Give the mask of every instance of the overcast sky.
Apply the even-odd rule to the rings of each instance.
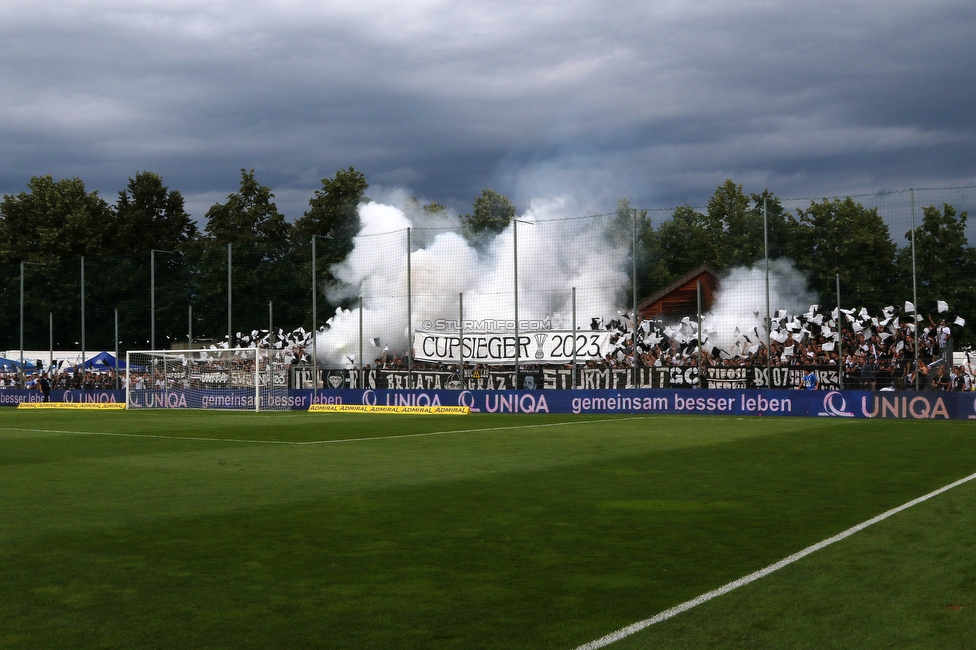
[[[351,165],[364,172],[378,194],[396,187],[464,211],[484,186],[506,193],[523,209],[531,198],[569,196],[580,210],[609,210],[621,196],[644,208],[703,203],[724,178],[789,197],[976,183],[976,3],[969,1],[655,1],[534,0],[530,2],[411,0],[407,2],[104,0],[47,2],[4,0],[0,20],[0,193],[19,192],[33,175],[78,176],[111,201],[136,171],[158,171],[171,188],[182,190],[195,217],[237,188],[240,168],[256,169],[258,181],[273,188],[280,208],[290,219],[299,216],[322,178]]]

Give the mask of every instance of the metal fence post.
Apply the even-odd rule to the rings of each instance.
[[[843,336],[842,332],[843,314],[840,310],[841,308],[841,291],[840,276],[838,272],[836,276],[837,308],[838,317],[837,322],[838,330],[837,334],[838,346],[838,378],[840,390],[844,390],[844,371],[843,348]]]
[[[317,252],[316,241],[317,235],[311,236],[311,255],[312,259],[311,272],[312,323],[311,328],[312,332],[312,336],[311,340],[312,344],[311,356],[312,362],[312,386],[313,390],[318,389],[317,380]]]
[[[85,259],[83,255],[80,259],[80,285],[81,307],[81,352],[82,376],[84,376],[85,362],[86,360],[85,321]]]
[[[518,249],[517,228],[518,220],[513,220],[513,250],[514,300],[515,363],[515,382],[514,389],[518,390],[519,376],[519,312],[518,307],[519,303],[518,298]]]
[[[413,362],[413,340],[412,317],[412,279],[411,256],[411,227],[406,228],[407,240],[407,253],[406,257],[407,263],[407,319],[408,323],[407,334],[407,356],[408,384],[409,388],[413,388],[413,378],[412,374]]]
[[[767,376],[766,388],[772,388],[772,363],[771,340],[771,317],[770,296],[769,273],[768,232],[768,210],[767,199],[764,198],[763,205],[763,225],[764,247],[764,264],[766,316],[765,321],[766,338]]]
[[[459,374],[461,379],[462,387],[464,386],[464,355],[463,342],[464,326],[463,291],[459,295],[459,320],[458,324],[459,336]]]
[[[912,266],[913,294],[913,331],[915,347],[915,387],[916,391],[920,391],[920,382],[919,366],[920,364],[919,353],[918,310],[917,285],[916,262],[916,228],[915,211],[914,190],[910,188],[910,201],[912,224],[911,234]]]
[[[640,363],[640,356],[637,343],[638,325],[638,315],[637,311],[638,299],[637,271],[638,217],[638,209],[632,209],[633,219],[632,254],[632,326],[633,371],[633,388],[638,388],[638,370]]]
[[[227,317],[228,339],[228,348],[234,347],[232,328],[232,244],[228,242],[227,249]]]
[[[573,351],[572,372],[572,387],[575,391],[577,387],[577,381],[576,377],[577,373],[577,316],[576,289],[575,285],[572,289],[572,318],[573,342],[572,346]]]
[[[359,387],[363,389],[363,319],[363,297],[359,295]]]

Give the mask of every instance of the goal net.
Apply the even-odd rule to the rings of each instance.
[[[276,358],[277,351],[257,348],[234,348],[226,349],[128,351],[126,358],[126,408],[232,409],[260,411],[269,410],[285,410],[289,408],[287,392],[287,367],[283,358]]]

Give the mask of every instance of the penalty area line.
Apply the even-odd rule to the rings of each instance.
[[[970,475],[885,512],[852,527],[836,535],[808,547],[766,567],[662,612],[652,617],[627,626],[598,639],[579,646],[576,650],[594,650],[604,647],[629,636],[654,624],[662,622],[704,603],[764,577],[834,543],[842,540],[870,526],[923,502],[968,482],[976,478],[975,473]]]

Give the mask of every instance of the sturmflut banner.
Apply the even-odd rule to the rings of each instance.
[[[510,364],[515,362],[516,356],[522,363],[551,363],[560,364],[571,363],[575,356],[577,362],[595,361],[602,360],[610,350],[610,331],[541,331],[519,332],[517,343],[515,333],[465,332],[462,338],[458,333],[415,331],[413,348],[416,359],[426,361],[442,363],[459,363],[463,355],[464,361],[474,364]]]

